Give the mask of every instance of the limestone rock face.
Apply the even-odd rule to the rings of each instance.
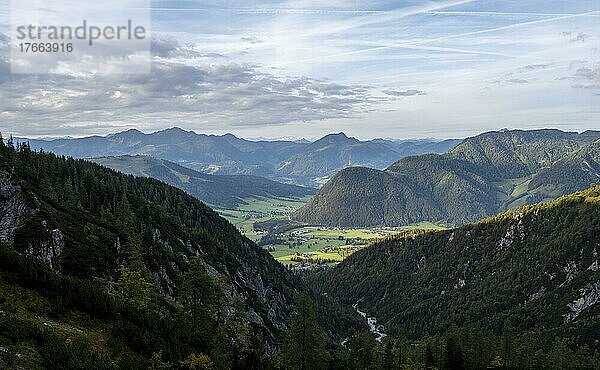
[[[22,225],[23,220],[26,216],[36,211],[28,206],[23,198],[21,187],[14,182],[6,171],[0,171],[0,241],[9,244],[13,244],[16,229]]]

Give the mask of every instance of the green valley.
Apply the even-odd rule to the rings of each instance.
[[[598,366],[600,331],[600,270],[598,262],[600,243],[600,185],[593,185],[589,189],[548,202],[524,207],[457,228],[439,231],[420,232],[390,237],[354,254],[333,268],[308,274],[306,280],[317,292],[348,306],[352,305],[373,316],[389,336],[379,344],[371,343],[373,347],[412,358],[419,363],[448,369],[515,368],[590,369]],[[458,357],[459,367],[449,367],[447,360]],[[382,361],[370,357],[369,362]]]
[[[275,219],[286,220],[293,211],[306,204],[310,197],[297,198],[257,197],[243,199],[245,203],[233,209],[215,208],[216,211],[235,226],[246,236],[256,242],[258,242],[264,233],[263,232],[254,230],[254,224]]]
[[[278,242],[263,245],[280,263],[298,268],[311,268],[315,266],[327,265],[332,266],[342,261],[354,253],[366,247],[380,239],[395,235],[410,230],[424,230],[443,229],[442,226],[431,223],[424,222],[419,224],[400,227],[370,228],[351,229],[308,226],[301,226],[277,235]]]
[[[49,1],[4,0],[0,13],[0,223],[0,370],[600,370],[600,0],[332,0],[272,0],[242,1],[195,0]]]
[[[34,152],[25,144],[15,149],[10,139],[0,149],[0,206],[2,212],[0,235],[0,366],[17,365],[28,368],[179,368],[303,368],[297,354],[310,353],[308,362],[319,368],[443,368],[591,368],[599,356],[598,339],[598,186],[551,202],[524,207],[457,228],[430,222],[409,222],[412,213],[396,213],[398,223],[382,226],[317,226],[292,219],[299,209],[322,200],[303,193],[307,189],[246,177],[236,177],[247,189],[237,194],[233,177],[200,174],[169,162],[148,157],[107,158],[111,165],[142,177],[125,175],[90,162]],[[438,194],[455,211],[481,212],[480,203],[493,198],[511,208],[578,187],[596,174],[597,142],[541,167],[534,175],[511,159],[487,166],[476,163],[496,158],[476,155],[477,149],[456,148],[476,158],[471,164],[444,156],[409,157],[373,184],[379,170],[349,169],[362,175],[358,189],[379,203],[378,186],[393,188],[388,180],[395,175],[413,182],[404,200],[425,200],[410,211],[427,213],[432,204],[418,182],[428,178],[438,180]],[[214,211],[197,198],[215,194],[224,206]],[[374,210],[353,193],[360,211],[350,216],[369,216]],[[533,167],[541,159],[521,148],[517,156]],[[464,197],[454,194],[460,183],[482,192]],[[575,182],[570,169],[583,164],[584,171]],[[146,176],[171,181],[178,189]],[[302,346],[308,339],[313,347],[306,353]],[[287,189],[299,190],[298,194],[286,194]],[[331,182],[340,184],[337,174]]]
[[[219,214],[237,227],[239,231],[252,240],[256,242],[271,254],[277,261],[294,268],[309,268],[325,265],[335,265],[353,253],[365,247],[374,241],[409,230],[428,230],[445,229],[441,225],[428,222],[423,222],[412,225],[393,227],[349,228],[310,226],[290,220],[290,215],[309,201],[311,197],[291,198],[261,197],[263,198],[247,198],[243,200],[242,204],[234,209],[216,209]]]

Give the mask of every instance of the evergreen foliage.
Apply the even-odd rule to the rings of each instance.
[[[0,333],[0,342],[8,342],[11,353],[33,342],[31,358],[42,358],[30,367],[67,368],[103,368],[100,364],[108,364],[106,368],[159,368],[166,364],[210,364],[216,369],[269,365],[271,355],[266,350],[285,327],[289,306],[301,284],[266,252],[244,237],[229,223],[201,202],[180,190],[155,180],[124,175],[87,161],[34,152],[24,143],[15,148],[9,139],[6,145],[0,143],[0,173],[7,189],[0,197],[0,204],[17,222],[12,245],[0,247],[0,280],[23,292],[35,292],[51,309],[37,307],[17,308],[4,322],[6,326]],[[103,327],[99,332],[83,330],[76,339],[64,321],[87,325],[98,322]],[[59,324],[39,331],[39,316],[49,316]],[[0,311],[9,312],[6,301]],[[6,225],[3,236],[12,233]]]
[[[498,337],[492,340],[502,349],[501,357],[508,366],[526,361],[526,356],[516,359],[514,347],[519,346],[519,357],[535,348],[547,351],[556,346],[555,337],[565,341],[570,349],[585,348],[593,353],[599,350],[600,318],[598,253],[600,249],[600,184],[589,189],[551,202],[530,206],[489,218],[477,223],[450,230],[415,233],[388,238],[354,254],[334,268],[307,276],[307,280],[316,290],[348,306],[361,301],[361,309],[376,317],[385,327],[385,332],[394,336],[405,336],[412,340],[419,340],[426,336],[443,335],[454,326],[474,328]],[[465,360],[478,354],[465,352],[473,346],[462,345]],[[452,353],[458,353],[456,348],[448,346]],[[494,358],[485,359],[488,365]]]
[[[325,337],[321,330],[317,324],[316,313],[313,303],[309,295],[305,292],[299,294],[295,306],[295,311],[285,343],[283,351],[284,367],[287,369],[296,369],[301,370],[322,369],[326,368],[329,360],[329,355],[325,350]]]

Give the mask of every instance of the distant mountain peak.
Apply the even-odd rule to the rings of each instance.
[[[348,137],[345,133],[341,132],[337,133],[332,133],[325,136],[320,139],[315,141],[314,143],[330,142],[334,141],[335,142],[343,142],[354,141],[358,141],[357,139],[350,137]]]
[[[136,129],[130,129],[125,131],[119,132],[111,135],[107,135],[110,137],[113,136],[132,136],[145,135],[144,133]]]
[[[173,134],[195,134],[194,131],[188,131],[181,128],[177,126],[173,126],[175,127],[168,128],[163,130],[157,131],[151,134],[151,135],[164,133]]]
[[[324,138],[329,137],[334,137],[345,138],[349,138],[344,132],[340,132],[338,133],[332,133],[325,136]]]

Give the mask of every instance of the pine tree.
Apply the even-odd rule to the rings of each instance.
[[[361,369],[366,369],[370,368],[373,362],[373,356],[374,350],[377,344],[373,336],[370,332],[366,331],[357,335],[354,341],[352,347],[352,353],[358,368]]]
[[[183,282],[179,296],[180,300],[183,304],[186,311],[191,317],[191,330],[193,334],[200,329],[202,324],[209,322],[210,317],[214,310],[218,302],[218,295],[217,290],[212,278],[208,274],[204,268],[200,260],[193,257],[190,261],[189,270],[183,275]]]
[[[114,291],[113,295],[128,304],[138,308],[145,307],[150,301],[150,288],[152,284],[144,280],[140,273],[136,271],[128,271],[124,266],[120,266],[119,270],[120,276],[117,282],[113,283]]]
[[[382,364],[383,369],[390,370],[395,368],[394,365],[394,354],[393,350],[394,345],[392,340],[387,340],[384,345],[383,358]]]
[[[443,361],[445,370],[460,370],[465,369],[464,360],[462,350],[458,344],[457,345],[455,338],[451,335],[446,336],[446,344],[445,344]]]
[[[313,369],[324,369],[327,365],[329,355],[325,349],[325,336],[317,325],[315,308],[310,297],[305,291],[299,294],[295,307],[296,312],[293,318],[284,347],[284,354],[285,368],[290,369],[306,370]]]
[[[430,343],[427,343],[425,353],[424,364],[427,369],[429,369],[434,368],[435,364],[435,360],[434,357]]]

